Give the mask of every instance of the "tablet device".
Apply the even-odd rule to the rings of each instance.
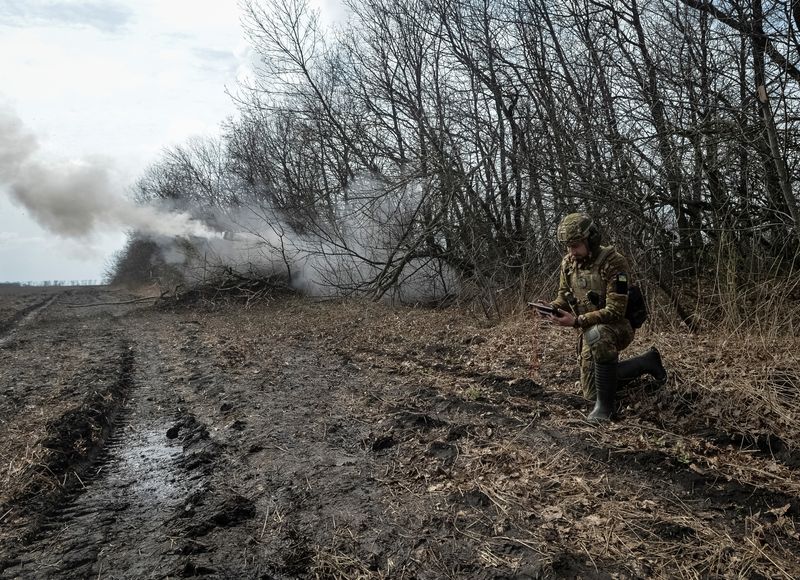
[[[558,308],[551,306],[547,304],[540,303],[528,302],[529,307],[536,309],[540,314],[558,316],[559,310]]]

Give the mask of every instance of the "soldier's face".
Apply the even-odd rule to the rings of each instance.
[[[572,242],[567,245],[567,249],[569,254],[573,259],[580,260],[588,257],[589,253],[588,245],[585,239],[577,242]]]

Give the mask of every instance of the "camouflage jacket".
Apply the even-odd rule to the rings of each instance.
[[[631,282],[627,261],[613,246],[601,246],[597,256],[590,255],[586,260],[577,261],[567,254],[561,261],[558,296],[551,304],[563,310],[572,311],[578,318],[578,328],[585,328],[599,323],[610,324],[625,320],[628,287]]]

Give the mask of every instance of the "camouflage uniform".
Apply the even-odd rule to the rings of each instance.
[[[594,362],[615,364],[621,351],[630,345],[634,337],[634,331],[625,315],[627,303],[627,286],[630,282],[627,260],[612,247],[600,246],[584,260],[577,260],[568,254],[561,262],[558,296],[551,304],[565,311],[572,311],[577,318],[576,325],[582,331],[577,347],[582,389],[587,398],[594,399],[596,395],[594,377]]]
[[[595,407],[588,416],[589,421],[607,421],[613,416],[617,387],[648,373],[661,384],[668,378],[659,353],[655,347],[638,356],[619,363],[619,353],[630,345],[634,337],[634,331],[626,316],[630,278],[626,259],[612,247],[600,246],[600,232],[589,215],[575,212],[566,216],[558,226],[558,241],[565,244],[571,249],[561,262],[558,296],[550,305],[573,314],[575,318],[574,326],[581,331],[578,348],[582,390],[587,398],[596,399]]]

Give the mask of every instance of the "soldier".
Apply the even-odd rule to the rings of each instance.
[[[581,330],[578,346],[582,391],[587,398],[597,400],[587,420],[594,422],[610,420],[613,415],[617,386],[649,373],[660,385],[666,381],[667,375],[657,348],[651,347],[645,354],[618,363],[619,352],[628,347],[634,338],[634,330],[625,315],[628,301],[628,290],[631,280],[626,259],[611,246],[601,246],[601,233],[591,217],[584,213],[573,213],[566,216],[559,225],[557,232],[558,241],[566,246],[568,252],[561,262],[558,296],[549,305],[558,309],[556,314],[544,314],[559,326],[571,327]]]

